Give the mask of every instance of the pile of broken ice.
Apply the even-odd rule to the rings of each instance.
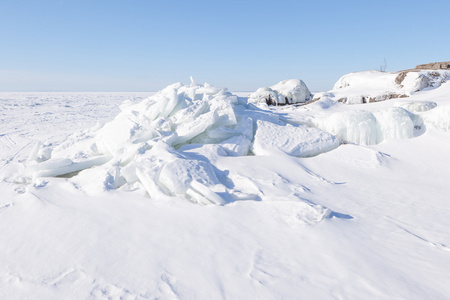
[[[78,180],[90,185],[90,181],[101,180],[105,189],[113,189],[126,185],[141,184],[152,198],[159,198],[167,196],[183,196],[195,202],[204,204],[213,203],[222,204],[226,202],[230,193],[219,178],[217,171],[212,162],[216,156],[243,156],[251,154],[262,155],[273,152],[282,152],[296,156],[313,156],[332,149],[339,145],[339,140],[329,133],[302,125],[291,125],[281,121],[277,115],[247,104],[247,99],[235,96],[225,90],[207,84],[201,85],[194,83],[189,85],[173,84],[137,104],[125,103],[121,106],[121,111],[114,120],[104,125],[77,133],[60,145],[37,145],[28,162],[28,169],[34,177],[65,176],[77,175]],[[188,151],[194,148],[203,155],[193,155]]]
[[[255,199],[256,195],[249,195],[227,188],[225,175],[214,166],[216,158],[225,156],[267,155],[279,152],[298,157],[311,157],[331,150],[343,143],[353,143],[365,145],[375,144],[387,139],[398,138],[410,138],[414,136],[414,128],[426,123],[449,130],[449,118],[440,116],[450,114],[447,106],[437,111],[433,102],[401,103],[395,107],[375,112],[361,111],[346,111],[318,116],[307,124],[289,124],[257,99],[256,104],[251,103],[261,91],[249,98],[240,98],[222,89],[206,84],[200,85],[193,82],[189,85],[173,84],[137,104],[126,102],[121,107],[121,112],[109,123],[76,133],[60,145],[40,144],[36,146],[27,163],[27,171],[35,179],[39,177],[74,176],[85,186],[96,185],[106,189],[114,189],[125,186],[131,189],[137,185],[146,189],[151,198],[158,199],[173,196],[180,196],[200,204],[224,204],[235,199]],[[303,88],[304,83],[300,81],[285,81],[277,85],[291,84],[291,90],[276,95],[290,95],[295,98],[299,91],[303,91],[299,97],[309,97],[309,90]],[[321,101],[333,105],[343,105],[324,97]],[[422,113],[421,117],[416,116],[417,111]]]

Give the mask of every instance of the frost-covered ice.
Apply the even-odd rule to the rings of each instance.
[[[303,103],[308,101],[311,99],[312,95],[306,85],[302,80],[296,79],[291,79],[282,81],[270,87],[260,88],[249,96],[249,101],[257,103],[265,103],[269,105],[283,105],[288,104]]]
[[[204,84],[172,85],[156,94],[107,94],[103,93],[25,94],[0,93],[0,228],[0,299],[319,299],[447,299],[449,294],[450,247],[447,173],[450,168],[450,110],[450,83],[442,82],[439,87],[423,89],[404,98],[373,103],[349,105],[339,102],[340,97],[352,96],[344,89],[316,94],[315,101],[301,106],[268,106]],[[389,85],[380,85],[379,93],[388,90]]]
[[[368,145],[377,144],[388,139],[405,139],[414,137],[414,124],[409,112],[402,108],[392,107],[394,108],[383,109],[372,112],[366,111],[348,111],[335,113],[325,118],[317,120],[317,126],[323,130],[333,134],[346,143],[352,143],[364,145]]]

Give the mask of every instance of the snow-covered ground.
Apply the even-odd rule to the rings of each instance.
[[[425,299],[449,299],[450,289],[450,189],[447,179],[450,168],[450,82],[443,82],[440,86],[409,93],[407,97],[372,103],[348,105],[337,101],[344,96],[354,97],[356,88],[347,93],[334,89],[308,105],[271,107],[263,103],[247,103],[246,93],[234,95],[207,85],[175,85],[155,95],[151,93],[0,93],[0,299]]]

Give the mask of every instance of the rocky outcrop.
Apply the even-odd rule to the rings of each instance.
[[[400,71],[395,79],[395,81],[402,89],[405,84],[405,79],[409,73],[414,73],[418,74],[415,80],[415,87],[414,92],[421,90],[428,87],[437,87],[448,80],[449,74],[444,70],[415,69],[411,70]]]
[[[399,73],[395,80],[395,82],[401,86],[407,74],[411,72],[417,72],[425,70],[450,70],[450,61],[446,62],[437,62],[425,64],[418,65],[413,69],[412,69],[401,71]],[[430,72],[429,74],[432,78],[436,78],[441,76],[442,75],[436,72]],[[425,84],[429,86],[429,83]]]
[[[426,64],[417,65],[415,69],[424,70],[450,70],[450,63],[449,61],[447,62],[438,62]]]
[[[397,76],[395,79],[395,82],[399,85],[401,85],[406,76],[410,71],[401,71]]]

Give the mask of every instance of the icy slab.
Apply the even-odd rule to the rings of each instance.
[[[206,185],[212,185],[221,184],[217,178],[211,165],[206,162],[197,160],[193,160],[182,158],[178,158],[165,164],[161,169],[159,175],[158,182],[172,193],[179,194],[185,194],[187,189],[193,181],[205,184]]]
[[[30,164],[27,168],[29,172],[33,172],[35,177],[52,177],[59,176],[79,171],[85,169],[90,168],[94,166],[101,165],[109,161],[112,157],[104,156],[100,156],[98,157],[91,157],[87,159],[80,161],[73,161],[67,158],[59,159],[51,159],[41,163],[34,164]]]
[[[384,110],[380,110],[373,113],[366,111],[347,111],[335,113],[325,118],[315,120],[317,127],[323,130],[331,133],[346,143],[353,143],[363,145],[370,145],[377,144],[387,139],[405,139],[413,137],[414,123],[408,112],[404,109],[396,107]]]
[[[140,159],[124,168],[122,173],[126,181],[130,183],[140,181],[152,199],[163,199],[169,196],[179,196],[186,197],[198,203],[205,204],[223,204],[226,202],[219,196],[214,196],[215,192],[211,189],[222,185],[216,175],[212,165],[205,160],[192,159],[175,150],[163,142],[159,142],[144,156]],[[203,198],[196,195],[194,197],[194,192],[199,193]],[[204,198],[208,201],[199,201]]]
[[[379,142],[390,139],[406,139],[414,137],[414,123],[409,114],[405,109],[397,107],[393,107],[388,109],[375,111],[374,115],[377,121],[379,130],[377,138]]]
[[[238,135],[240,136],[235,136],[228,139],[221,143],[220,145],[225,152],[230,156],[243,156],[247,155],[250,149],[252,141],[246,137],[242,135]]]
[[[296,127],[290,124],[280,125],[265,121],[258,120],[256,133],[252,149],[253,153],[257,155],[268,155],[276,151],[281,151],[293,156],[304,157],[308,157],[317,155],[321,153],[329,151],[339,146],[340,142],[331,134],[316,128],[309,127],[302,125]]]
[[[318,128],[331,133],[346,143],[352,143],[365,145],[376,144],[378,141],[378,134],[377,121],[372,113],[363,111],[349,111],[345,112],[335,113],[323,120],[316,120]]]
[[[265,103],[269,105],[283,105],[288,104],[303,103],[309,101],[312,97],[311,93],[304,82],[298,79],[291,79],[282,81],[270,87],[260,88],[249,96],[249,101],[257,103]]]

